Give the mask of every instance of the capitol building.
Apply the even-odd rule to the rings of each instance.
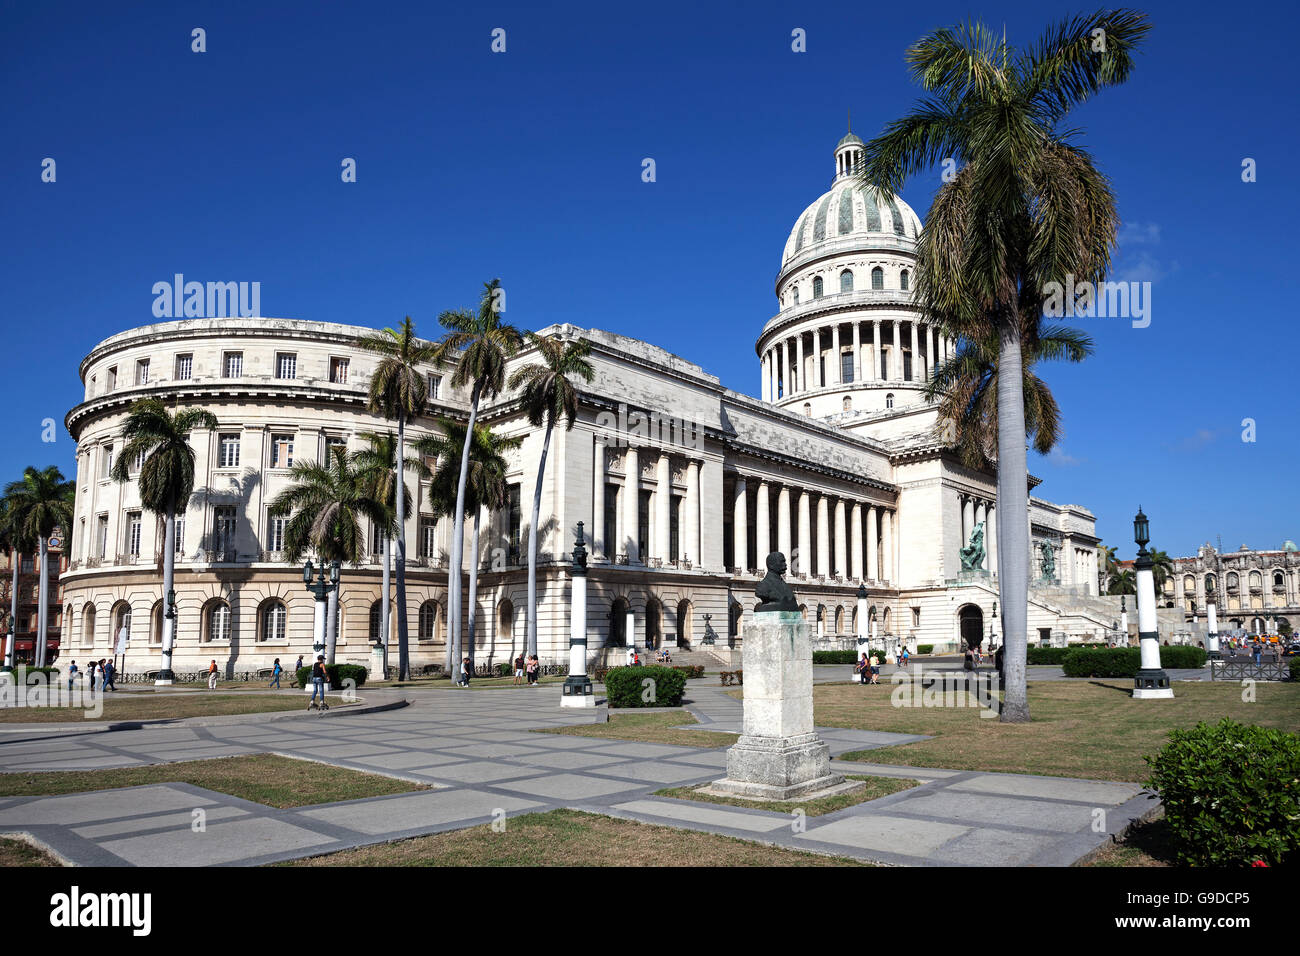
[[[949,648],[1002,634],[994,615],[999,518],[995,473],[965,468],[937,438],[936,409],[923,398],[924,385],[955,345],[922,319],[912,301],[920,219],[901,199],[860,187],[850,173],[863,145],[850,133],[834,148],[835,180],[794,221],[775,279],[776,313],[757,329],[754,395],[732,391],[699,366],[653,343],[561,323],[540,333],[590,341],[595,380],[578,384],[582,403],[574,429],[554,432],[547,464],[538,539],[538,650],[544,664],[567,661],[570,560],[579,521],[588,536],[588,650],[593,663],[622,657],[627,645],[719,650],[740,645],[757,603],[753,593],[770,550],[790,557],[790,581],[820,646],[854,646],[860,587],[865,589],[870,632],[880,640]],[[355,344],[370,328],[275,317],[161,321],[120,332],[95,345],[79,366],[85,398],[65,416],[77,453],[75,520],[67,534],[61,657],[106,657],[127,628],[126,672],[148,672],[161,666],[161,538],[134,485],[109,479],[127,412],[141,396],[210,410],[220,427],[190,436],[197,456],[195,490],[176,531],[177,672],[204,671],[212,658],[228,673],[248,673],[312,653],[313,598],[303,585],[301,567],[283,561],[284,520],[267,513],[295,461],[323,459],[331,447],[363,448],[361,433],[394,427],[366,410],[367,382],[376,358]],[[483,517],[478,562],[476,661],[508,661],[525,646],[528,523],[543,434],[530,426],[514,394],[504,393],[481,408],[481,422],[524,441],[511,459],[508,505]],[[1099,594],[1096,519],[1085,507],[1037,498],[1031,476],[1028,521],[1031,539],[1030,643],[1102,640],[1117,615]],[[430,514],[426,482],[406,526],[408,565],[406,614],[413,668],[446,664],[449,519]],[[367,663],[381,631],[382,538],[369,529],[367,553],[341,572],[338,660]],[[408,426],[408,438],[433,432],[437,415],[467,419],[469,397],[450,387],[450,369],[430,367],[428,412]],[[510,361],[507,373],[537,357],[527,348]]]

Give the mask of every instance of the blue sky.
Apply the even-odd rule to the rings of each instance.
[[[974,16],[1007,28],[1011,43],[1031,42],[1050,20],[1091,7],[1051,3],[807,4],[427,4],[255,3],[5,4],[0,38],[0,100],[7,148],[0,150],[8,399],[0,478],[16,477],[24,465],[56,463],[71,475],[74,448],[61,419],[80,398],[77,363],[105,335],[152,321],[152,284],[180,272],[192,279],[261,281],[263,314],[383,326],[409,315],[432,337],[440,310],[474,304],[483,280],[502,277],[513,323],[535,329],[561,320],[642,337],[694,361],[738,391],[759,391],[755,336],[776,308],[773,285],[783,245],[797,215],[828,186],[847,109],[865,140],[917,98],[903,65],[904,48],[929,30]],[[1225,18],[1221,4],[1145,3],[1155,25],[1132,80],[1076,111],[1073,124],[1115,186],[1124,226],[1115,277],[1152,282],[1150,327],[1135,330],[1127,319],[1076,319],[1096,340],[1097,354],[1083,365],[1042,369],[1065,411],[1065,439],[1057,455],[1029,461],[1045,498],[1092,507],[1102,539],[1131,555],[1131,517],[1140,503],[1151,517],[1154,545],[1180,555],[1221,534],[1224,546],[1274,547],[1300,535],[1297,495],[1295,176],[1295,97],[1289,46],[1298,15],[1282,6]],[[938,170],[909,182],[902,195],[924,217],[939,182]],[[340,182],[342,158],[357,159],[357,183]],[[41,420],[59,421],[57,442],[41,443]],[[207,53],[191,53],[192,28],[206,29]],[[807,53],[791,52],[792,29],[807,30]],[[43,158],[56,159],[57,182],[40,182]],[[491,53],[492,29],[506,29],[506,53]],[[643,158],[656,160],[657,182],[641,182]],[[1257,161],[1258,182],[1242,183],[1244,158]],[[1255,420],[1255,442],[1242,441],[1244,418]]]

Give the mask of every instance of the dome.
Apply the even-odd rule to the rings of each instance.
[[[1292,540],[1288,539],[1283,543],[1283,551],[1288,552],[1294,552],[1298,551],[1296,543]]]
[[[863,145],[863,141],[850,131],[841,139],[837,145],[837,149],[846,145]]]
[[[798,218],[784,248],[782,268],[818,246],[842,239],[862,237],[863,245],[870,246],[872,239],[888,239],[887,246],[896,248],[899,240],[904,240],[909,247],[919,236],[921,222],[909,205],[897,197],[883,195],[868,187],[859,186],[851,175],[840,176],[829,190],[808,206]]]

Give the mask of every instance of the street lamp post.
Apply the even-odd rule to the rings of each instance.
[[[1222,658],[1218,632],[1217,609],[1214,597],[1211,593],[1207,604],[1208,626],[1208,641],[1207,658],[1213,660]]]
[[[995,625],[998,614],[997,601],[993,602],[992,614],[990,618],[989,645],[989,653],[993,654],[995,650]]]
[[[868,595],[864,585],[860,584],[856,595],[857,607],[857,654],[859,658],[869,644],[868,637],[869,618]]]
[[[1136,674],[1133,695],[1134,699],[1166,699],[1174,696],[1168,677],[1161,667],[1156,612],[1152,557],[1146,546],[1150,539],[1148,519],[1140,509],[1134,520],[1135,540],[1139,547],[1135,561],[1137,598],[1139,622],[1140,668]]]
[[[1129,621],[1126,603],[1126,595],[1121,595],[1121,618],[1120,627],[1124,644],[1127,645],[1129,638]]]
[[[592,683],[586,672],[587,628],[586,624],[587,586],[587,554],[583,540],[583,522],[578,522],[576,542],[572,554],[570,618],[569,672],[562,690],[561,707],[594,708],[595,702]]]
[[[307,590],[315,597],[314,608],[313,635],[313,655],[320,655],[325,652],[327,645],[326,637],[327,621],[327,602],[331,593],[337,589],[340,568],[339,561],[330,562],[328,581],[326,575],[326,566],[323,562],[317,570],[317,579],[313,581],[313,563],[308,559],[303,568],[303,580]]]
[[[174,684],[174,673],[172,667],[172,662],[176,637],[176,590],[172,588],[166,593],[164,612],[164,645],[162,651],[162,666],[155,681],[155,686],[165,686]],[[115,637],[114,645],[115,653],[118,642]],[[112,621],[109,622],[111,636]]]

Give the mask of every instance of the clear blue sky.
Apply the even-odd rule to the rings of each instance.
[[[180,272],[192,279],[261,281],[263,314],[383,326],[409,315],[432,337],[440,310],[474,304],[483,280],[502,277],[513,323],[535,329],[561,320],[642,337],[695,361],[737,390],[758,393],[754,337],[776,308],[772,285],[794,217],[828,186],[847,108],[864,139],[909,109],[917,94],[904,69],[903,50],[928,30],[973,16],[1007,28],[1011,43],[1031,42],[1051,19],[1092,8],[1083,3],[773,4],[515,4],[236,3],[5,4],[0,39],[4,141],[0,156],[7,397],[0,477],[16,477],[24,465],[57,463],[71,475],[74,449],[61,420],[82,395],[76,365],[103,336],[151,321],[152,284]],[[1282,4],[1227,15],[1219,3],[1146,3],[1155,27],[1131,81],[1078,110],[1074,124],[1114,184],[1125,226],[1116,275],[1153,282],[1151,326],[1139,330],[1123,319],[1077,320],[1096,338],[1097,355],[1082,366],[1043,369],[1065,412],[1065,442],[1052,460],[1030,456],[1043,497],[1092,507],[1103,539],[1131,555],[1131,517],[1140,502],[1151,517],[1154,545],[1181,555],[1221,533],[1225,547],[1275,547],[1300,534],[1297,498],[1296,303],[1297,142],[1292,47],[1298,14]],[[909,183],[902,195],[924,217],[939,180],[937,171]],[[340,182],[342,158],[357,159],[358,183]],[[57,443],[41,443],[41,419],[59,421]],[[191,53],[191,28],[207,30],[207,53]],[[1258,182],[1241,182],[1242,158],[1257,160]],[[57,160],[57,183],[40,182],[43,158]],[[656,159],[657,183],[641,182],[642,158]],[[791,52],[793,28],[807,30],[807,53]],[[506,29],[506,53],[489,51],[494,27]],[[1242,442],[1242,418],[1256,420],[1257,441]]]

